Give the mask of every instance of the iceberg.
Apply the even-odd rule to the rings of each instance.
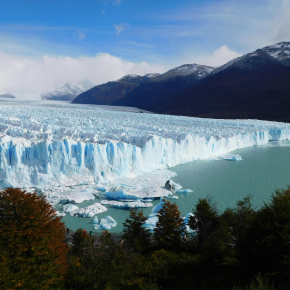
[[[222,155],[219,157],[225,160],[236,161],[241,161],[242,159],[242,157],[238,154],[234,155],[230,154],[225,154],[223,155]]]
[[[104,205],[110,205],[114,207],[127,209],[134,208],[144,208],[153,206],[153,204],[151,203],[145,203],[138,200],[134,202],[122,202],[118,201],[102,200],[100,203]]]
[[[96,189],[96,190],[101,192],[105,192],[106,190],[106,188],[98,186],[94,188]]]
[[[106,207],[99,203],[95,203],[95,204],[82,208],[80,208],[74,211],[70,212],[70,215],[75,216],[89,218],[95,216],[95,215],[106,211],[107,209]]]
[[[181,189],[175,192],[178,193],[183,194],[186,193],[193,192],[193,190],[189,189]]]
[[[79,207],[73,204],[67,204],[63,206],[63,212],[68,213],[72,215],[74,214],[72,213],[76,211],[79,210]]]
[[[157,221],[158,223],[158,217],[157,215],[152,213],[152,214],[149,215],[148,218],[144,224],[144,227],[149,228],[147,229],[153,230],[156,226]]]
[[[103,184],[107,182],[140,176],[157,170],[170,168],[179,164],[207,158],[217,158],[237,149],[252,146],[264,145],[271,141],[281,141],[290,139],[290,124],[256,120],[223,120],[188,117],[126,112],[121,110],[115,111],[111,108],[100,106],[91,107],[83,105],[74,106],[67,104],[49,105],[45,102],[33,102],[29,103],[19,102],[2,102],[0,108],[0,184],[1,188],[12,187],[35,187],[42,188],[56,186],[77,186],[85,184]],[[123,191],[119,197],[136,199],[140,198],[139,194]],[[167,196],[160,192],[154,197]],[[239,160],[236,155],[230,160]],[[147,195],[142,192],[141,197]]]
[[[106,192],[105,195],[106,197],[112,199],[117,200],[124,199],[122,200],[130,199],[132,200],[157,198],[162,197],[167,197],[167,196],[172,193],[162,188],[155,188],[149,187],[151,188],[144,188],[140,190],[138,189],[131,189],[116,191],[110,192]]]
[[[47,201],[52,205],[60,204],[77,203],[81,203],[85,201],[94,199],[95,198],[93,194],[92,195],[92,190],[87,189],[85,190],[69,190],[61,188],[53,188],[55,189],[51,189],[47,190],[43,189],[42,192],[45,196]]]
[[[117,226],[117,222],[110,216],[106,216],[108,217],[101,219],[100,223],[94,227],[97,230],[109,230],[113,227],[116,227]]]
[[[55,212],[55,213],[57,217],[62,217],[66,215],[65,213],[62,213],[58,211]]]

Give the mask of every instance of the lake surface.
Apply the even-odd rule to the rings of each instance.
[[[230,153],[241,155],[243,160],[239,161],[213,160],[202,160],[184,164],[169,169],[178,174],[171,180],[181,184],[184,189],[192,189],[194,192],[183,194],[174,194],[180,197],[176,200],[170,199],[171,202],[176,202],[183,216],[192,211],[199,198],[204,198],[211,196],[216,203],[220,212],[229,207],[234,207],[237,201],[249,195],[253,195],[252,202],[257,209],[265,202],[270,201],[272,193],[279,189],[286,189],[288,184],[290,185],[290,142],[271,142],[266,146],[251,147],[237,150]],[[127,210],[108,207],[108,211],[97,215],[99,220],[109,215],[113,217],[118,223],[117,227],[113,228],[110,232],[120,232],[123,228],[122,224],[129,215],[129,211]],[[85,228],[86,230],[95,232],[92,222],[93,218],[77,218],[66,215],[63,220],[69,228],[75,230],[79,228]],[[98,202],[98,198],[78,205],[82,207]],[[151,213],[152,208],[147,208],[143,210],[146,216]],[[154,205],[160,201],[153,201]]]

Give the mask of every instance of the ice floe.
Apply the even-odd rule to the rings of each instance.
[[[110,216],[108,216],[106,217],[101,219],[100,223],[94,226],[96,227],[93,227],[97,230],[109,230],[113,227],[116,227],[117,226],[117,222]]]
[[[139,200],[132,202],[124,202],[108,200],[102,200],[100,203],[104,205],[110,205],[114,207],[127,209],[134,208],[144,208],[153,206],[153,204],[151,203],[146,203],[142,202]]]
[[[77,209],[74,211],[70,212],[70,215],[81,217],[89,218],[95,216],[95,215],[106,211],[107,209],[106,207],[99,203],[95,203],[95,204],[82,208]]]

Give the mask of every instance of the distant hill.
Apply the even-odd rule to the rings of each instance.
[[[42,100],[53,100],[70,101],[74,100],[77,96],[83,92],[89,90],[94,85],[87,80],[81,80],[77,85],[73,85],[69,83],[67,83],[62,87],[51,92],[47,92],[42,94],[40,96]]]
[[[16,98],[14,95],[10,94],[0,94],[0,98]]]

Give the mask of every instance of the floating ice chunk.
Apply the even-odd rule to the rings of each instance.
[[[85,201],[90,200],[95,198],[93,194],[92,195],[92,190],[88,189],[81,191],[76,191],[71,193],[72,199],[70,200],[76,203],[81,203]]]
[[[140,198],[135,195],[131,195],[127,192],[121,191],[114,191],[110,192],[107,192],[105,193],[106,197],[116,200],[121,199],[138,199]]]
[[[186,228],[186,230],[188,233],[192,233],[195,231],[191,229],[188,225],[189,220],[191,216],[195,216],[194,215],[193,213],[188,213],[184,219],[184,223]]]
[[[94,188],[99,191],[104,192],[106,191],[106,188],[97,186],[95,187]]]
[[[108,192],[105,193],[106,197],[116,200],[125,199],[130,199],[134,200],[148,198],[152,198],[167,197],[169,193],[168,191],[162,188],[153,188],[149,187],[151,188],[144,188],[141,190],[135,189],[123,190]]]
[[[221,155],[220,157],[225,160],[234,161],[241,161],[242,159],[242,157],[238,154],[235,155],[231,154],[223,154],[225,155]]]
[[[72,214],[75,216],[83,217],[88,218],[92,217],[97,214],[101,213],[107,210],[108,209],[99,203],[95,203],[95,204],[88,206],[84,208],[81,208],[73,212]]]
[[[188,223],[191,216],[195,216],[194,215],[193,213],[188,213],[184,219],[184,223],[187,224]]]
[[[178,190],[176,193],[184,194],[185,193],[193,192],[193,190],[189,189],[180,189],[182,190]]]
[[[98,224],[98,220],[97,216],[95,216],[93,222],[93,224]]]
[[[162,208],[164,201],[162,198],[161,200],[154,208],[153,206],[152,212],[153,214],[157,214],[160,209]]]
[[[98,224],[100,225],[96,225],[95,228],[97,230],[103,229],[104,230],[109,230],[113,227],[116,227],[117,226],[117,222],[110,216],[106,216],[108,217],[101,219],[100,223]]]
[[[169,180],[165,183],[165,187],[166,189],[171,191],[174,192],[182,188],[183,187],[179,184],[174,182],[175,181]]]
[[[178,199],[178,196],[171,196],[170,198],[174,199]]]
[[[72,214],[74,212],[80,209],[79,208],[79,207],[73,204],[65,204],[63,207],[63,211],[66,213]]]
[[[49,194],[45,196],[46,201],[51,205],[53,206],[59,204],[60,202],[60,197],[57,195],[51,195]]]
[[[66,215],[65,213],[62,213],[58,211],[55,212],[55,213],[57,217],[62,217]]]
[[[146,203],[142,202],[139,200],[132,202],[124,202],[116,201],[102,200],[100,203],[104,205],[110,205],[119,208],[123,208],[127,209],[132,208],[144,208],[153,206],[153,204],[151,203]]]
[[[152,230],[156,227],[156,223],[158,222],[158,216],[156,214],[152,213],[148,216],[148,218],[144,224],[144,227],[148,228]]]

